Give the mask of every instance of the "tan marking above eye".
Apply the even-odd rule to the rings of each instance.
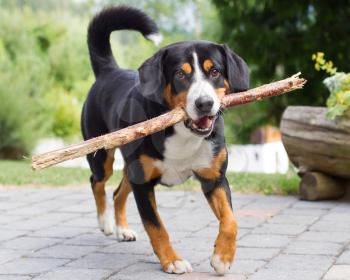
[[[209,71],[213,66],[214,65],[212,60],[210,59],[206,59],[207,60],[204,60],[203,64],[203,68],[206,72],[210,72]]]
[[[181,69],[187,74],[193,73],[192,72],[192,68],[190,64],[188,63],[184,63],[183,65],[182,63]]]

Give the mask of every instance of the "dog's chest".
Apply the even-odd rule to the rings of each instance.
[[[180,184],[191,176],[193,170],[210,167],[213,156],[212,146],[211,142],[206,140],[191,133],[188,129],[184,127],[183,123],[175,124],[175,133],[171,136],[167,138],[165,142],[164,159],[155,161],[155,166],[162,172],[161,183],[168,185],[173,185]]]

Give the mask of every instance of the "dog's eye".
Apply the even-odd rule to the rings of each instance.
[[[214,78],[219,77],[221,73],[220,72],[218,69],[214,68],[213,67],[210,71],[210,76]]]
[[[175,76],[177,79],[181,79],[180,80],[185,78],[185,75],[183,71],[181,70],[179,70],[175,72]]]

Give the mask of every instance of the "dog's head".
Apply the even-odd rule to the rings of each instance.
[[[154,56],[150,58],[139,68],[139,72],[142,94],[153,101],[159,103],[172,109],[178,106],[182,106],[186,111],[189,118],[185,122],[186,127],[196,134],[204,137],[209,135],[212,131],[215,119],[219,112],[220,108],[220,98],[225,94],[247,90],[249,86],[249,77],[248,68],[245,62],[225,45],[220,45],[209,42],[201,41],[190,41],[177,43],[164,48],[157,52]]]

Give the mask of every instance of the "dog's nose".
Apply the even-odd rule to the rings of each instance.
[[[203,113],[209,113],[213,107],[214,101],[210,96],[201,96],[195,100],[195,104],[198,110]]]

